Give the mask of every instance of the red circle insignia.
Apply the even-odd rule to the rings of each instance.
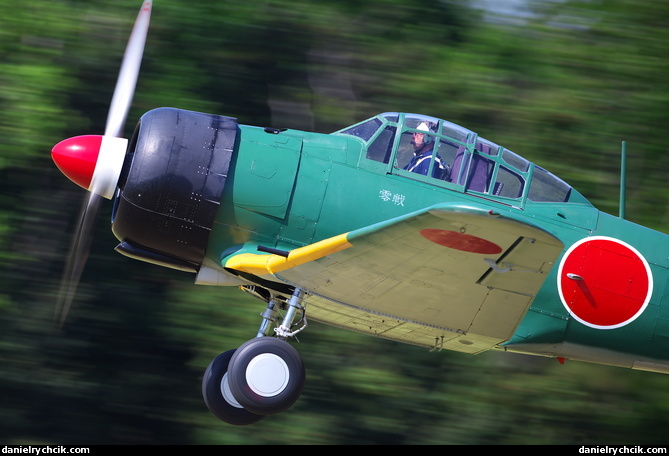
[[[502,253],[502,248],[498,245],[485,239],[475,236],[463,233],[453,231],[437,229],[424,229],[419,232],[423,237],[437,244],[450,248],[466,252],[492,255]]]
[[[622,241],[609,237],[595,236],[580,240],[570,247],[564,255],[559,265],[557,281],[559,296],[564,306],[575,319],[588,326],[600,329],[611,329],[621,327],[635,320],[645,309],[652,295],[653,283],[652,275],[648,262],[636,249]]]

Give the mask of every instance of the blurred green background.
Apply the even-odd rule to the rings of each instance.
[[[669,444],[669,376],[601,366],[489,352],[475,357],[451,352],[433,353],[312,323],[298,339],[309,377],[303,396],[291,410],[248,427],[231,427],[211,416],[201,399],[200,378],[211,358],[254,337],[265,304],[235,289],[194,286],[193,276],[134,261],[112,252],[117,242],[109,230],[109,204],[100,220],[91,256],[66,326],[58,331],[51,321],[57,290],[83,193],[56,170],[50,158],[51,146],[70,135],[102,133],[120,61],[141,0],[0,0],[0,393],[0,443],[7,444]],[[126,137],[144,111],[167,106],[233,116],[245,124],[332,132],[383,111],[419,112],[457,122],[541,165],[573,185],[603,211],[618,214],[620,143],[628,141],[628,219],[664,232],[669,224],[668,156],[664,136],[669,115],[668,3],[649,0],[519,1],[317,0],[266,1],[156,0],[141,74]]]

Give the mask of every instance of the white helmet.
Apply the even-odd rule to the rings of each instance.
[[[416,129],[422,132],[430,133],[430,129],[427,123],[428,122],[421,122]],[[424,137],[423,142],[424,143],[426,144],[431,142],[435,139],[432,136],[424,133]]]

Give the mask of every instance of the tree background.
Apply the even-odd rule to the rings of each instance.
[[[109,229],[109,207],[100,219],[94,246],[66,327],[59,331],[52,322],[55,299],[83,191],[70,184],[51,163],[50,147],[67,136],[102,132],[125,44],[140,4],[139,0],[30,0],[23,2],[0,0],[0,392],[0,442],[7,444],[632,444],[668,445],[669,376],[500,353],[472,356],[451,352],[434,353],[312,323],[297,345],[306,363],[308,379],[303,397],[288,412],[266,418],[257,426],[231,427],[211,416],[201,399],[200,384],[205,367],[218,354],[254,336],[264,304],[235,289],[194,286],[192,276],[130,260],[111,251],[117,243]],[[669,4],[648,0],[587,0],[504,2],[389,0],[250,1],[157,0],[154,9],[143,66],[126,134],[143,112],[163,105],[233,116],[245,124],[332,132],[383,111],[419,112],[451,120],[513,150],[568,181],[603,211],[618,214],[620,142],[628,143],[628,219],[664,232],[669,224],[668,156],[663,136],[669,115],[668,43]],[[483,8],[486,3],[511,11],[510,15]]]

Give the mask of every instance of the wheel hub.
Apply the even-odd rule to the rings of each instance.
[[[226,372],[223,377],[221,381],[220,387],[221,393],[226,402],[232,406],[236,408],[243,408],[234,397],[230,389],[228,378],[228,373]]]
[[[285,389],[289,382],[290,376],[290,371],[285,361],[280,357],[274,354],[266,353],[257,356],[251,360],[246,369],[246,381],[253,392],[262,397],[272,397],[278,395]]]

